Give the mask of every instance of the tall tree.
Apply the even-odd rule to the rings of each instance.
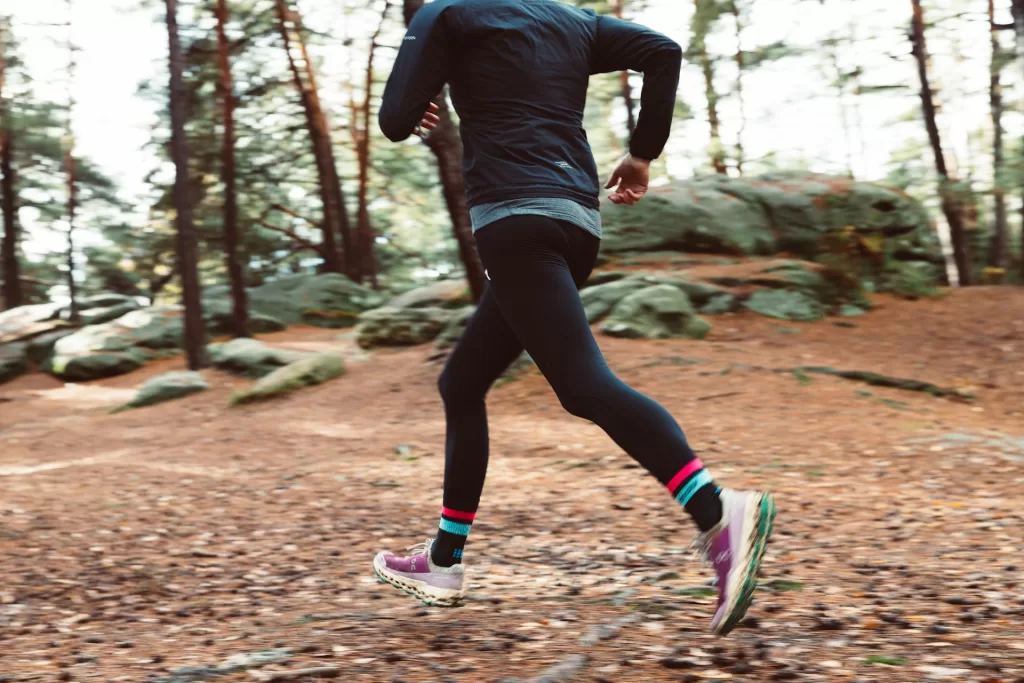
[[[357,153],[358,171],[357,243],[359,251],[359,272],[376,290],[378,286],[377,277],[376,238],[371,221],[368,206],[369,200],[368,196],[369,174],[371,163],[370,151],[371,129],[371,101],[373,82],[373,66],[379,38],[390,8],[390,0],[385,0],[379,24],[371,38],[369,46],[362,104],[357,110],[354,105],[351,126]]]
[[[928,73],[928,55],[926,43],[923,12],[921,0],[911,0],[913,12],[911,26],[912,53],[915,58],[921,87],[920,94],[924,119],[934,157],[937,172],[939,176],[939,187],[941,206],[949,227],[960,286],[972,285],[971,267],[963,216],[963,204],[959,197],[955,183],[948,171],[936,119],[936,110]]]
[[[0,17],[0,176],[0,204],[2,204],[4,233],[0,249],[0,267],[3,273],[3,289],[2,296],[5,310],[22,305],[21,276],[17,252],[18,246],[18,225],[14,170],[14,143],[13,124],[4,89],[7,66],[6,52],[7,44],[5,37],[8,25],[6,19]]]
[[[995,21],[995,0],[988,0],[988,13],[991,41],[990,84],[990,102],[993,131],[993,193],[995,222],[989,257],[989,266],[1000,270],[1004,275],[1009,261],[1009,241],[1007,211],[1005,199],[1004,176],[1004,156],[1002,115],[1003,111],[1001,74],[1004,58],[1000,46],[999,29]]]
[[[75,150],[75,141],[73,123],[75,102],[74,95],[75,48],[72,38],[72,0],[67,0],[67,10],[68,14],[67,29],[68,33],[67,40],[68,59],[67,74],[68,81],[67,86],[67,117],[65,137],[65,164],[67,188],[67,229],[66,278],[70,302],[69,309],[69,319],[73,322],[77,322],[79,317],[75,276],[74,235],[77,189]]]
[[[1015,36],[1018,77],[1024,77],[1024,0],[1012,0],[1011,5],[1012,24]],[[1022,230],[1020,244],[1021,252],[1020,256],[1022,269],[1024,269],[1024,201],[1022,201],[1020,209],[1022,224]]]
[[[14,153],[14,136],[5,115],[0,134],[0,172],[2,178],[0,190],[2,197],[4,232],[0,252],[0,267],[3,273],[3,300],[5,310],[22,305],[21,276],[18,255],[18,224],[13,157]]]
[[[320,100],[313,65],[309,57],[300,16],[297,9],[290,6],[288,0],[275,0],[279,29],[287,55],[295,86],[300,94],[318,172],[323,210],[323,251],[325,260],[324,269],[330,272],[343,272],[357,281],[361,280],[358,255],[353,247],[350,225],[334,154],[329,125]],[[338,253],[336,234],[341,238],[342,257]]]
[[[714,23],[722,14],[723,8],[717,0],[694,0],[695,12],[691,27],[691,38],[688,51],[688,57],[700,65],[704,76],[707,113],[710,130],[710,142],[709,151],[712,165],[716,173],[723,175],[727,174],[726,158],[721,138],[718,105],[720,98],[714,83],[715,73],[714,62],[707,48],[707,38]]]
[[[743,17],[739,0],[731,0],[730,7],[734,20],[737,46],[735,59],[737,68],[735,90],[738,104],[740,123],[737,133],[736,154],[736,170],[741,177],[743,173],[744,153],[743,139],[746,129],[746,111],[743,87],[743,79],[746,62],[743,49],[743,32],[744,28]]]
[[[438,107],[437,115],[441,118],[438,125],[426,138],[426,144],[437,159],[444,198],[450,215],[454,234],[459,250],[460,258],[466,270],[468,282],[475,301],[479,301],[486,286],[486,279],[482,262],[476,250],[469,211],[466,199],[462,166],[463,149],[459,134],[448,109],[445,93],[441,92],[433,101]],[[418,9],[423,6],[425,0],[403,0],[404,21],[407,27]]]
[[[627,125],[629,136],[632,136],[636,126],[635,109],[635,105],[632,94],[632,87],[630,81],[629,70],[622,70],[620,73],[620,81],[623,99],[627,114]],[[625,0],[612,0],[612,8],[615,16],[619,19],[623,19],[623,8]]]
[[[197,267],[198,257],[193,219],[193,209],[189,194],[188,147],[185,132],[185,93],[182,72],[182,59],[177,20],[177,0],[165,0],[169,50],[169,72],[170,76],[169,93],[172,128],[171,137],[172,156],[175,166],[174,202],[176,211],[177,249],[177,270],[181,277],[184,309],[184,344],[190,370],[197,370],[207,365],[207,356],[205,348],[205,333]]]
[[[216,10],[219,82],[219,87],[222,104],[223,132],[221,169],[224,197],[223,218],[224,247],[226,264],[232,293],[232,332],[237,337],[250,337],[247,299],[243,266],[238,255],[239,237],[236,177],[234,111],[236,103],[230,61],[231,46],[227,36],[226,27],[229,16],[227,0],[217,0]]]

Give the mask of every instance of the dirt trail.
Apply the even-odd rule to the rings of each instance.
[[[687,550],[693,529],[668,496],[593,426],[566,415],[536,369],[495,389],[489,400],[493,455],[484,500],[467,549],[474,597],[459,610],[427,609],[377,583],[369,568],[373,552],[422,542],[436,527],[443,460],[443,423],[429,348],[363,354],[337,330],[291,329],[265,339],[295,348],[340,348],[350,360],[345,378],[266,404],[228,409],[228,396],[246,381],[204,370],[214,389],[171,404],[109,415],[146,377],[181,367],[181,359],[163,360],[129,376],[74,387],[34,374],[0,388],[0,681],[142,681],[153,675],[183,683],[183,667],[215,667],[230,656],[267,651],[264,672],[334,665],[344,681],[681,681],[685,680],[1024,681],[1024,291],[979,288],[932,301],[878,300],[879,309],[847,326],[779,322],[750,315],[718,316],[708,341],[640,342],[600,338],[611,365],[625,380],[663,403],[678,419],[719,482],[736,487],[770,487],[779,497],[777,533],[767,554],[764,586],[745,626],[724,640],[706,634],[715,601],[708,593],[709,572]],[[973,403],[814,375],[806,378],[779,371],[802,364],[882,372],[977,392]],[[215,680],[254,680],[249,674],[222,672]]]

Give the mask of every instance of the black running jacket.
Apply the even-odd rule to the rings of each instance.
[[[600,186],[596,165],[582,124],[589,75],[630,69],[644,73],[641,108],[628,148],[634,156],[652,160],[661,154],[668,137],[676,101],[682,51],[675,41],[649,28],[551,0],[435,0],[421,7],[410,23],[386,86],[378,119],[383,134],[395,143],[410,137],[431,102],[447,83],[459,120],[464,151],[463,168],[469,206],[510,199],[538,197],[567,198],[597,209]]]

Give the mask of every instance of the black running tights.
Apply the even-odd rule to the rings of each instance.
[[[679,425],[661,405],[620,381],[610,370],[594,338],[578,292],[594,267],[601,240],[571,223],[533,215],[512,216],[483,227],[474,236],[490,281],[479,306],[450,356],[438,382],[447,422],[444,506],[466,512],[476,512],[485,480],[489,454],[489,444],[485,397],[492,384],[524,350],[528,351],[568,412],[597,424],[625,451],[665,485],[695,457]]]

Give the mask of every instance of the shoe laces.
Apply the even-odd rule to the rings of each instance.
[[[405,549],[415,555],[422,554],[429,555],[429,551],[433,542],[434,538],[429,538],[425,541],[408,547]]]
[[[699,560],[704,567],[711,567],[710,547],[712,541],[719,529],[717,527],[705,532],[701,532],[696,535],[687,548],[688,551],[692,551],[691,557]]]

